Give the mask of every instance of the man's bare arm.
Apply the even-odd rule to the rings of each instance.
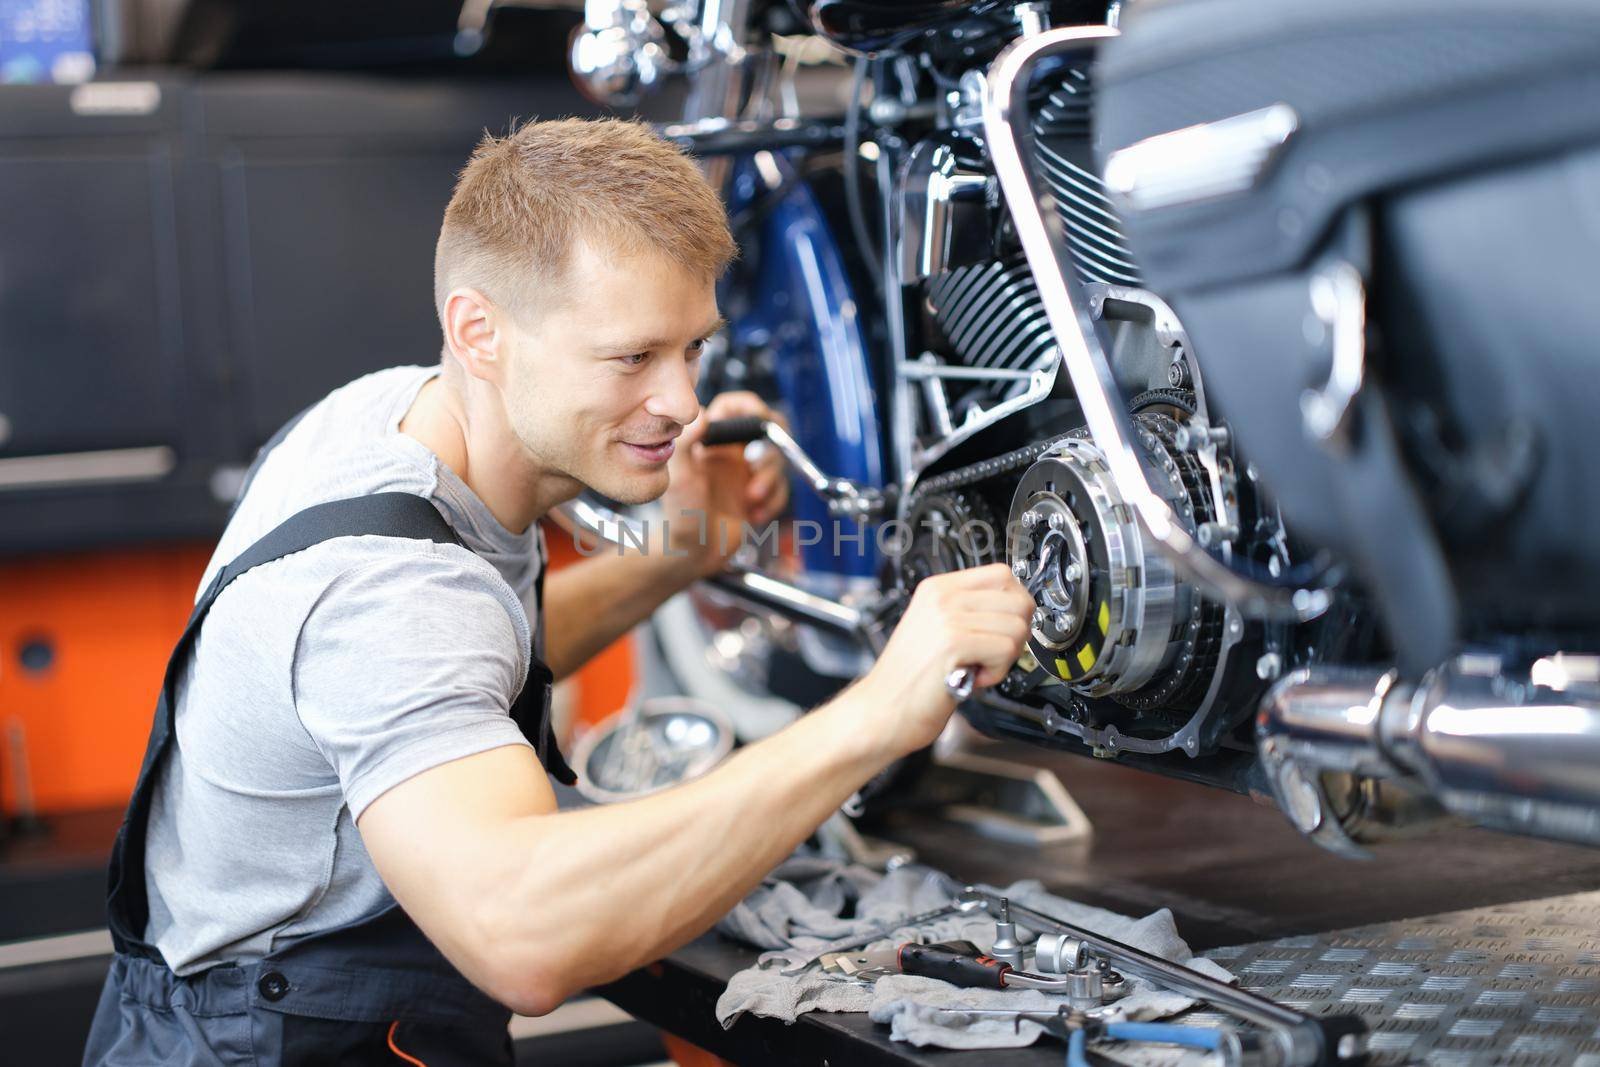
[[[557,679],[567,676],[619,637],[649,617],[656,608],[696,580],[723,569],[729,556],[738,548],[746,524],[758,530],[777,517],[789,499],[782,458],[774,451],[752,465],[746,463],[740,445],[707,448],[699,442],[710,422],[742,416],[776,417],[754,393],[740,392],[718,395],[680,438],[672,463],[672,487],[663,499],[662,514],[647,525],[647,549],[628,543],[622,555],[610,543],[594,547],[592,557],[549,574],[545,585],[545,657]]]
[[[647,554],[631,548],[629,554],[618,556],[614,547],[607,545],[598,548],[595,555],[552,572],[545,582],[545,659],[558,680],[570,675],[600,651],[649,617],[661,604],[700,577],[700,568],[691,560],[667,553],[664,546],[655,546]]]
[[[661,956],[708,928],[862,784],[893,759],[932,741],[954,708],[943,680],[958,665],[980,664],[979,685],[1001,679],[1024,643],[1033,601],[1002,565],[925,580],[874,670],[845,692],[784,730],[741,751],[707,777],[631,803],[557,814],[545,775],[526,748],[503,748],[443,765],[402,784],[378,799],[361,816],[359,827],[381,876],[407,912],[466,976],[503,1003],[526,1014],[547,1012],[576,990],[610,980]]]

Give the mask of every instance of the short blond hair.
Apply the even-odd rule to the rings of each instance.
[[[737,253],[722,203],[691,158],[639,121],[563,119],[527,122],[503,138],[486,134],[460,173],[441,228],[435,256],[435,303],[442,322],[446,297],[455,288],[469,285],[516,314],[532,309],[536,290],[543,305],[560,296],[571,249],[580,238],[609,253],[658,252],[700,277],[714,281]]]

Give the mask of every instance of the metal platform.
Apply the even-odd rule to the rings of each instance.
[[[1371,1029],[1372,1065],[1422,1064],[1441,1067],[1477,1065],[1600,1067],[1600,891],[1474,909],[1207,951],[1203,954],[1234,970],[1245,988],[1315,1014],[1345,1013],[1365,1016]],[[1188,1015],[1194,1022],[1225,1022],[1205,1011]],[[1140,1064],[1193,1062],[1140,1056]]]

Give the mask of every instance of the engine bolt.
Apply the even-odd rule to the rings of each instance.
[[[1066,581],[1071,582],[1077,581],[1082,575],[1082,569],[1079,563],[1075,561],[1067,564],[1063,571],[1063,575]]]
[[[1069,631],[1075,620],[1073,614],[1066,612],[1056,613],[1054,620],[1056,627],[1063,632]]]
[[[1031,569],[1029,562],[1025,559],[1019,559],[1012,564],[1011,570],[1014,576],[1020,580],[1025,581],[1030,577]]]
[[[1282,671],[1282,663],[1281,658],[1277,653],[1267,652],[1260,656],[1256,663],[1256,672],[1259,678],[1265,681],[1271,681],[1279,677]]]
[[[1027,529],[1032,529],[1037,526],[1040,520],[1040,516],[1038,512],[1030,510],[1024,513],[1022,517],[1022,525]]]
[[[1065,516],[1058,512],[1052,512],[1049,517],[1048,523],[1050,530],[1059,531],[1063,530],[1066,524]]]
[[[1173,434],[1173,442],[1179,450],[1187,451],[1201,448],[1207,445],[1227,446],[1231,437],[1228,427],[1221,425],[1209,426],[1198,420],[1193,420],[1179,427]]]
[[[1048,619],[1048,613],[1042,608],[1036,608],[1033,613],[1033,621],[1036,626],[1042,626]]]

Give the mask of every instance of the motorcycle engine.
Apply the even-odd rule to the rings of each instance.
[[[1221,628],[1221,609],[1176,576],[1169,562],[1151,543],[1117,492],[1102,454],[1081,429],[1051,448],[1028,468],[1016,487],[1011,504],[1007,552],[1014,571],[1034,594],[1037,606],[1028,648],[1042,669],[1085,696],[1109,696],[1126,706],[1139,709],[1191,706],[1201,697],[1215,663]],[[1172,444],[1179,425],[1167,414],[1147,413],[1137,416],[1143,449],[1174,509],[1190,527],[1213,520],[1205,473],[1194,455]]]
[[[904,589],[934,573],[1000,561],[1009,563],[1037,601],[1028,648],[1002,691],[1018,709],[1025,700],[1048,710],[1034,722],[1055,723],[1097,748],[1133,751],[1199,750],[1199,725],[1240,628],[1236,619],[1176,574],[1123,499],[1070,394],[1040,391],[1039,376],[1061,362],[1034,280],[1018,248],[980,141],[965,135],[959,111],[954,124],[915,148],[902,191],[902,265],[906,282],[920,284],[924,367],[939,367],[937,391],[922,382],[921,400],[932,409],[916,444],[919,454],[934,457],[916,482],[903,515],[915,536],[898,563]],[[1141,457],[1178,517],[1201,540],[1238,534],[1240,491],[1225,441],[1192,430],[1205,408],[1181,328],[1163,303],[1143,290],[1115,213],[1092,163],[1089,142],[1090,82],[1084,70],[1062,69],[1033,92],[1032,123],[1041,162],[1076,269],[1114,349],[1117,374],[1131,405]]]
[[[1055,343],[1029,269],[1013,242],[983,146],[960,131],[959,114],[957,132],[923,143],[911,157],[908,186],[915,191],[905,208],[920,215],[909,228],[912,241],[934,239],[937,250],[930,255],[906,253],[903,264],[908,280],[923,280],[923,308],[935,352],[973,368],[1012,373],[1013,378],[947,384],[953,420],[958,425],[974,405],[992,404],[1018,395],[1030,373],[1056,360]],[[1080,277],[1084,282],[1137,287],[1141,281],[1089,148],[1090,81],[1084,70],[1066,69],[1035,88],[1032,124],[1041,163]]]

